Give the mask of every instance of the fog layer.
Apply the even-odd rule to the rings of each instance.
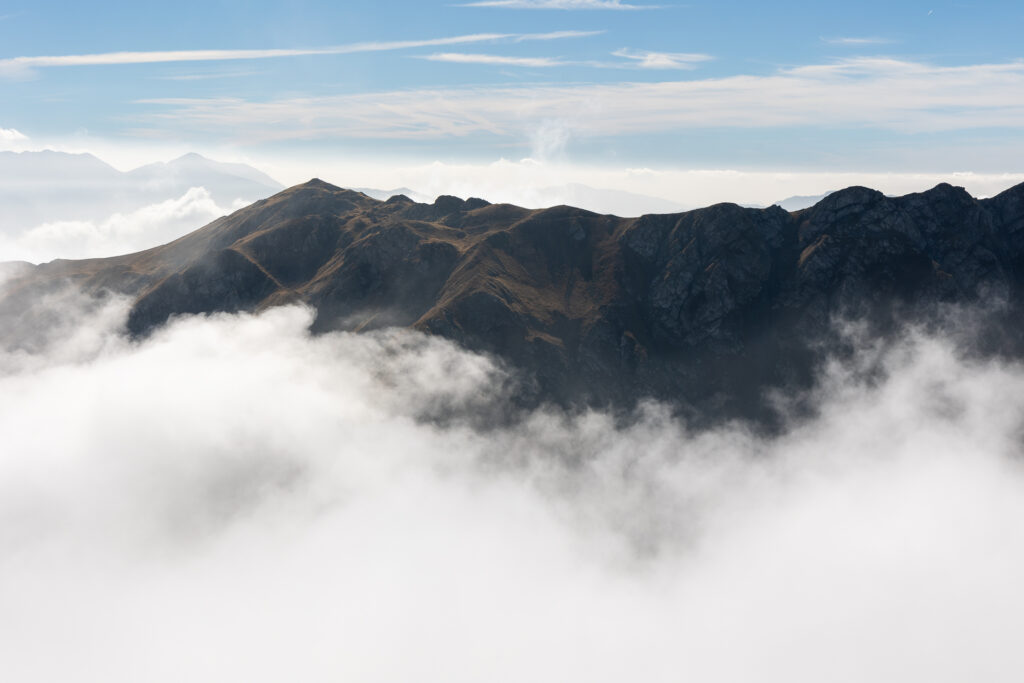
[[[966,361],[948,343],[909,332],[902,343],[825,369],[815,399],[821,415],[767,439],[738,426],[695,433],[657,404],[644,405],[626,425],[606,414],[539,410],[512,427],[484,430],[462,422],[424,420],[441,405],[455,414],[482,401],[501,401],[506,374],[493,361],[408,331],[310,337],[311,311],[289,306],[261,314],[180,319],[142,343],[121,336],[125,304],[114,299],[75,318],[72,298],[54,302],[66,315],[60,331],[0,355],[0,656],[7,681],[149,681],[1016,681],[1024,663],[1018,637],[1024,627],[1024,472],[1021,467],[1024,372],[1015,365]],[[880,359],[885,377],[862,381],[857,362]]]

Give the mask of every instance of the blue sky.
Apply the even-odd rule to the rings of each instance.
[[[705,2],[514,0],[503,6],[469,6],[455,2],[391,0],[334,2],[61,2],[37,0],[0,5],[0,128],[8,146],[91,143],[102,149],[193,149],[249,159],[360,159],[473,163],[528,157],[602,166],[895,172],[1019,172],[1024,144],[1024,52],[1018,39],[1024,24],[1024,3],[1007,1]]]

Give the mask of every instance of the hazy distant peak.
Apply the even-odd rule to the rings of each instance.
[[[791,212],[801,210],[813,206],[835,192],[829,191],[819,195],[798,195],[789,197],[773,204]]]
[[[0,176],[7,181],[33,181],[39,179],[50,181],[58,179],[81,176],[91,181],[107,176],[116,176],[120,174],[118,170],[90,153],[73,153],[51,150],[17,152],[5,151],[0,152]]]
[[[258,169],[242,163],[223,162],[212,160],[194,152],[190,152],[168,162],[156,162],[134,169],[128,173],[141,177],[164,175],[169,172],[173,174],[190,174],[197,179],[194,184],[202,184],[202,176],[196,174],[215,174],[219,176],[228,176],[237,178],[275,190],[283,189],[283,185]]]
[[[173,164],[183,162],[193,161],[210,162],[210,160],[196,152],[189,152],[173,160],[169,163]]]
[[[171,161],[149,164],[124,173],[91,154],[76,154],[49,150],[33,152],[0,152],[0,238],[0,258],[48,261],[54,257],[124,253],[160,244],[233,209],[279,192],[283,186],[262,172],[244,164],[218,162],[191,152]]]

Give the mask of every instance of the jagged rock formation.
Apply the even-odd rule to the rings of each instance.
[[[833,193],[811,208],[791,213],[779,208],[747,209],[726,203],[686,213],[624,219],[563,206],[536,211],[444,196],[427,206],[399,195],[383,202],[315,180],[254,204],[165,246],[117,258],[45,263],[5,285],[5,306],[69,279],[90,293],[109,289],[135,297],[128,328],[140,336],[177,314],[250,310],[301,300],[317,308],[315,331],[407,326],[452,339],[469,348],[495,353],[523,372],[522,401],[623,403],[650,395],[723,415],[760,415],[764,388],[806,385],[829,337],[830,321],[837,313],[864,318],[884,333],[898,316],[921,316],[941,302],[970,302],[998,296],[1015,312],[1024,280],[1024,184],[989,200],[975,200],[965,190],[947,185],[896,199],[859,186]]]

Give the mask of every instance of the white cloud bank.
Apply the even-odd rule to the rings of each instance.
[[[198,98],[150,99],[139,102],[163,108],[146,119],[157,130],[217,132],[244,144],[294,139],[323,139],[376,138],[397,140],[454,138],[481,135],[519,139],[539,121],[557,119],[571,122],[576,135],[588,137],[646,134],[696,128],[734,128],[761,129],[790,126],[864,126],[906,133],[920,133],[1005,127],[1018,130],[1024,121],[1024,62],[950,67],[880,58],[853,58],[832,63],[784,69],[767,76],[742,75],[722,78],[602,84],[506,86],[410,90],[258,101],[235,98]]]
[[[914,337],[884,357],[889,378],[868,387],[835,368],[820,391],[822,417],[769,441],[735,428],[692,434],[654,405],[627,427],[598,412],[574,417],[541,411],[514,427],[483,431],[458,422],[444,426],[415,419],[434,404],[468,405],[500,395],[500,375],[489,362],[434,339],[398,332],[308,337],[309,311],[282,307],[261,315],[184,319],[139,345],[112,335],[125,309],[115,300],[83,321],[88,334],[60,334],[34,354],[4,352],[0,384],[0,632],[6,677],[19,681],[342,680],[375,681],[614,681],[799,682],[1016,681],[1024,662],[1017,636],[1024,626],[1021,434],[1024,375],[1020,367],[964,362],[942,342]]]

